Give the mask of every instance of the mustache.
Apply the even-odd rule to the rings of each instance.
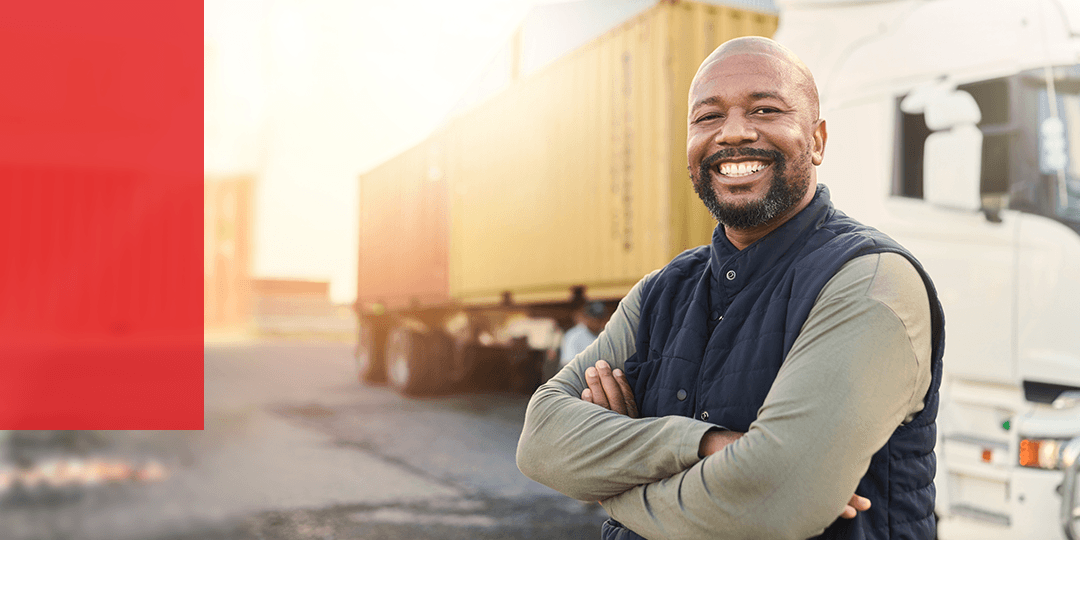
[[[709,169],[717,162],[728,159],[746,157],[767,158],[777,163],[783,162],[783,156],[779,151],[754,148],[731,148],[718,151],[702,160],[700,164],[700,169],[704,171]]]

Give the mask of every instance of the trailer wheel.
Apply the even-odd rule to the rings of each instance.
[[[356,359],[356,364],[359,381],[363,383],[381,383],[386,381],[386,363],[385,359],[387,338],[386,328],[377,324],[369,319],[360,319],[359,325],[358,341]]]
[[[531,394],[543,383],[542,374],[543,366],[546,353],[542,350],[536,350],[529,347],[525,338],[515,338],[506,352],[510,369],[509,390],[516,393]]]
[[[443,392],[449,383],[451,367],[449,362],[451,346],[449,339],[440,334],[419,332],[405,327],[398,327],[390,332],[386,346],[386,370],[387,380],[392,388],[406,395],[416,396]]]

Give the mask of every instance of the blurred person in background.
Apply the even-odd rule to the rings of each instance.
[[[587,348],[598,336],[602,332],[610,317],[603,302],[595,301],[587,304],[575,313],[576,325],[565,332],[562,338],[559,354],[559,368],[564,367],[575,357]]]
[[[934,491],[936,417],[944,343],[943,316],[933,285],[917,260],[889,237],[846,216],[832,205],[828,188],[818,184],[816,167],[823,162],[827,134],[812,73],[792,52],[768,38],[737,38],[718,47],[701,65],[690,87],[687,156],[692,186],[718,222],[711,245],[688,250],[640,281],[623,299],[599,339],[532,395],[517,453],[518,466],[528,477],[579,500],[599,501],[610,517],[601,527],[604,539],[727,538],[927,539],[935,537]]]

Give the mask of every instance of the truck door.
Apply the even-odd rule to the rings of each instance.
[[[1013,458],[1011,436],[1006,426],[1021,401],[1016,368],[1016,306],[1018,214],[1004,210],[1010,186],[1010,137],[1014,135],[1010,109],[1010,86],[1008,80],[992,80],[938,91],[941,102],[960,102],[960,108],[947,118],[931,117],[933,106],[913,106],[909,97],[897,100],[893,193],[888,210],[897,219],[888,230],[921,260],[935,282],[946,315],[945,371],[938,420],[939,456],[937,512],[944,517],[957,516],[995,533],[1010,525],[1010,482]],[[940,532],[948,537],[955,520],[942,521]],[[975,114],[962,114],[965,107]]]
[[[976,101],[980,114],[978,126],[983,142],[966,151],[979,154],[974,181],[964,184],[973,188],[974,205],[956,197],[928,197],[925,185],[929,170],[959,177],[955,166],[967,159],[951,151],[935,157],[926,157],[927,140],[935,133],[927,126],[922,108],[904,110],[906,97],[897,99],[893,193],[888,205],[892,216],[887,231],[908,247],[921,260],[935,282],[947,317],[946,368],[952,377],[987,383],[1015,384],[1015,303],[1017,219],[1000,209],[1009,188],[1009,84],[1003,79],[959,87]]]

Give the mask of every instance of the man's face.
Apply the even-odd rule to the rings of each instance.
[[[807,92],[802,74],[784,59],[769,54],[741,53],[727,55],[711,63],[699,73],[691,87],[687,150],[690,175],[695,190],[716,219],[727,228],[746,229],[762,226],[810,199],[816,186],[816,166],[822,162],[826,137],[824,122],[817,119],[816,106]]]

